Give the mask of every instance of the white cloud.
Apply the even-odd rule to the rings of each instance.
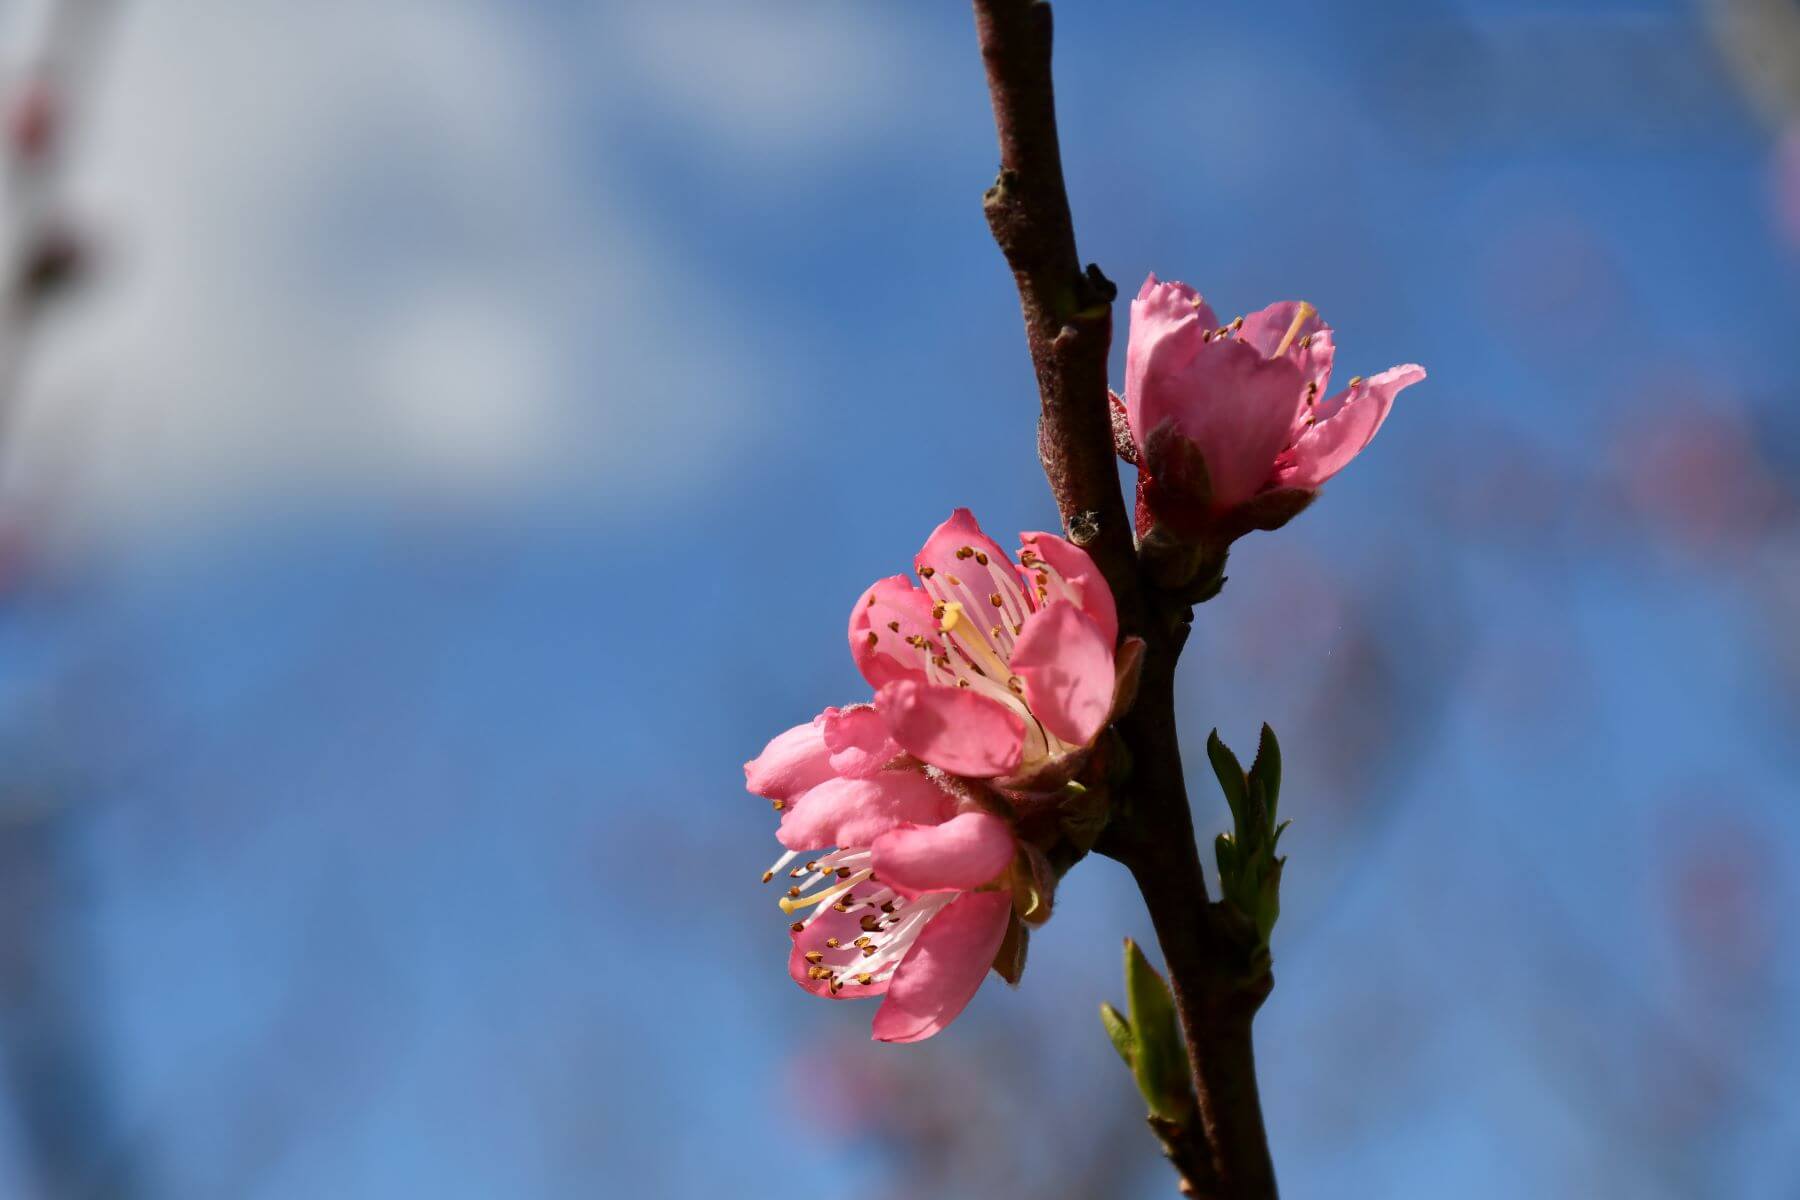
[[[654,453],[679,436],[691,463],[731,446],[758,375],[731,336],[692,330],[726,328],[711,290],[621,202],[583,181],[606,176],[560,116],[574,99],[522,9],[446,0],[360,5],[334,0],[299,5],[259,2],[124,6],[72,181],[76,208],[98,232],[105,270],[86,303],[50,332],[10,464],[27,484],[59,442],[75,446],[74,499],[87,521],[113,532],[360,488],[515,490],[572,478],[597,491],[680,486],[678,477],[654,470]]]
[[[916,33],[926,15],[910,7],[841,0],[747,2],[741,0],[649,0],[596,7],[597,42],[616,55],[634,92],[709,137],[709,149],[758,156],[811,156],[837,149],[883,126],[901,123],[919,100],[907,94],[920,73]]]
[[[427,480],[454,479],[476,487],[507,482],[546,462],[552,443],[555,415],[545,409],[554,392],[544,370],[554,355],[542,329],[523,319],[483,288],[438,288],[399,316],[380,348],[378,399],[398,456],[421,469]]]

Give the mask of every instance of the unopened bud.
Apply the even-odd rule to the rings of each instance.
[[[1135,1081],[1153,1116],[1176,1123],[1189,1120],[1195,1108],[1189,1059],[1168,984],[1150,964],[1134,941],[1124,940],[1124,964],[1131,1039],[1131,1065]]]

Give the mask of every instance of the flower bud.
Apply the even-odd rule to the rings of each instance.
[[[1190,1118],[1195,1108],[1190,1064],[1169,988],[1162,976],[1152,967],[1137,944],[1129,938],[1124,941],[1124,968],[1129,1017],[1125,1030],[1133,1076],[1152,1116],[1178,1124]],[[1127,1055],[1114,1021],[1119,1018],[1117,1012],[1103,1007],[1102,1018],[1117,1050]]]

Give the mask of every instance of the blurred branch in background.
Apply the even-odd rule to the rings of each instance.
[[[1702,6],[1711,35],[1743,91],[1763,117],[1779,128],[1800,121],[1800,8],[1790,0],[1705,0]]]
[[[40,50],[20,78],[5,81],[6,190],[5,195],[6,263],[4,304],[0,306],[0,440],[17,416],[33,338],[50,306],[79,279],[87,257],[82,238],[66,210],[61,188],[73,131],[99,60],[106,29],[115,12],[112,0],[56,0],[48,9]]]
[[[70,778],[84,752],[58,733],[81,724],[69,715],[50,712],[14,725],[18,736],[35,744],[0,747],[0,977],[0,1064],[14,1121],[24,1186],[43,1200],[145,1195],[139,1165],[127,1156],[97,1030],[100,989],[87,925],[78,782]],[[46,9],[39,47],[18,77],[4,80],[5,209],[4,291],[0,298],[0,452],[20,416],[32,347],[48,311],[80,277],[87,254],[67,212],[61,187],[74,124],[90,85],[114,7],[108,0],[61,0]],[[12,496],[0,497],[0,605],[29,586],[34,532]],[[49,708],[78,697],[74,689],[51,689]]]

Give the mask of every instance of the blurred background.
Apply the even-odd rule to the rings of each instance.
[[[785,977],[786,922],[756,878],[776,852],[767,804],[742,793],[740,765],[777,731],[864,692],[841,641],[848,605],[961,503],[1000,538],[1056,522],[1034,455],[1035,396],[1012,285],[980,214],[997,153],[967,4],[945,0],[613,0],[609,3],[0,2],[6,294],[0,309],[0,1195],[24,1200],[588,1196],[1159,1197],[1174,1191],[1094,1013],[1119,995],[1118,939],[1150,933],[1122,869],[1093,859],[1070,875],[1019,991],[989,985],[949,1033],[911,1049],[869,1044],[871,1006],[812,1000]],[[1201,610],[1182,679],[1190,748],[1213,726],[1246,751],[1267,719],[1286,745],[1290,867],[1258,1052],[1276,1159],[1289,1196],[1800,1197],[1800,985],[1794,957],[1800,827],[1800,4],[1787,0],[1215,4],[1061,0],[1057,62],[1064,151],[1082,249],[1130,294],[1149,271],[1198,285],[1225,316],[1304,296],[1337,327],[1342,377],[1415,360],[1430,367],[1371,450],[1290,528],[1239,543],[1225,594]],[[1189,755],[1199,827],[1226,820],[1200,755]]]

